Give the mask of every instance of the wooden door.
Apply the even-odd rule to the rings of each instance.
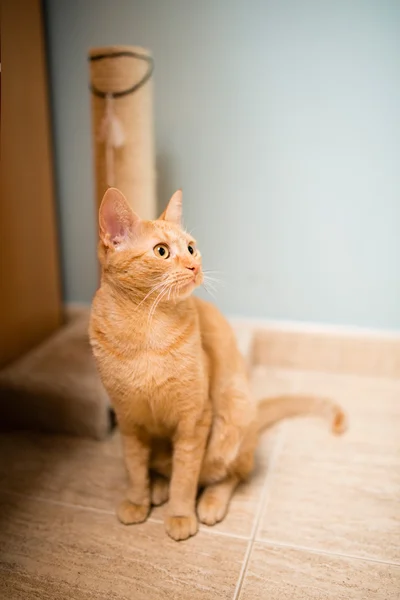
[[[0,185],[0,367],[13,360],[37,344],[59,327],[62,317],[57,231],[56,230],[50,120],[43,25],[40,0],[1,0],[1,57],[2,61],[1,78],[1,162]]]

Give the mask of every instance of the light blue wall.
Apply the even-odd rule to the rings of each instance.
[[[87,51],[90,46],[125,43],[151,47],[155,58],[155,97],[159,186],[163,204],[177,186],[184,189],[185,221],[200,241],[207,268],[219,270],[225,284],[218,289],[217,302],[226,313],[256,317],[400,329],[400,2],[393,0],[201,0],[47,0],[56,137],[56,146],[66,299],[89,301],[97,283],[95,241]]]

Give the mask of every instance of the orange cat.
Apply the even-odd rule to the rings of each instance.
[[[212,525],[224,518],[235,486],[252,472],[258,435],[262,428],[284,417],[311,411],[325,413],[331,418],[333,431],[340,432],[344,429],[344,416],[340,408],[331,401],[300,397],[284,397],[264,401],[258,406],[251,400],[244,362],[238,350],[233,332],[216,307],[190,295],[203,281],[201,256],[194,239],[181,228],[181,191],[175,192],[162,216],[156,221],[142,221],[131,209],[121,192],[111,187],[104,196],[99,215],[99,256],[102,267],[101,286],[93,301],[90,329],[91,343],[101,377],[115,410],[122,439],[130,486],[127,496],[118,509],[118,517],[124,524],[141,523],[149,516],[151,504],[158,505],[169,499],[165,522],[166,531],[174,540],[183,540],[196,533],[199,521]],[[196,507],[198,487],[204,488]]]

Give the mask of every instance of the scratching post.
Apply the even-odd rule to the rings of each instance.
[[[89,53],[93,143],[95,158],[96,204],[98,209],[106,189],[111,186],[117,187],[124,193],[133,209],[144,219],[154,219],[156,215],[156,203],[152,103],[152,80],[153,62],[148,50],[133,46],[112,46],[91,49]]]

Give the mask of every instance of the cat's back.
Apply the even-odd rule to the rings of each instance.
[[[194,297],[195,304],[199,319],[201,332],[203,339],[210,340],[214,339],[216,343],[228,343],[235,339],[233,331],[228,321],[217,307],[213,304],[198,297]]]

